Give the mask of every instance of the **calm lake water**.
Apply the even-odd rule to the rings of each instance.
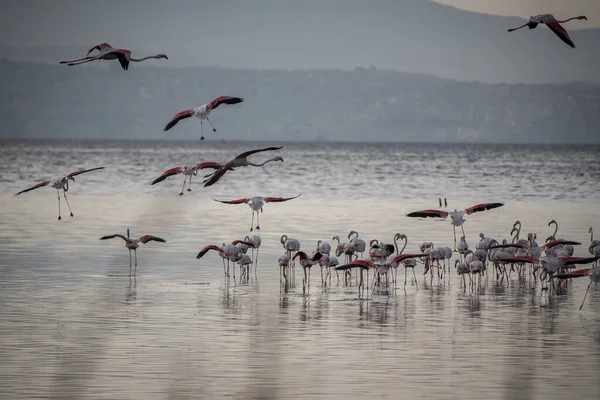
[[[450,210],[490,201],[504,201],[505,207],[468,216],[465,228],[468,243],[474,249],[480,231],[499,240],[507,238],[515,220],[522,221],[523,233],[536,232],[540,243],[554,231],[547,224],[552,218],[559,222],[558,236],[582,242],[574,255],[587,256],[590,225],[600,234],[600,147],[487,146],[483,145],[224,143],[211,138],[204,142],[80,142],[2,141],[0,152],[0,398],[173,399],[197,398],[360,399],[379,397],[415,399],[596,399],[600,390],[600,288],[591,287],[584,309],[578,310],[589,279],[575,280],[540,307],[540,283],[517,281],[514,275],[508,285],[491,276],[482,282],[480,293],[465,292],[453,268],[450,279],[430,281],[417,266],[418,289],[413,280],[402,291],[402,277],[396,291],[377,291],[360,300],[355,286],[321,288],[319,267],[313,268],[310,292],[304,296],[299,280],[287,291],[280,289],[277,259],[284,252],[279,240],[282,233],[298,239],[308,253],[319,239],[331,242],[334,235],[344,237],[354,228],[367,243],[372,237],[389,242],[397,231],[409,237],[408,250],[416,252],[421,241],[452,247],[452,228],[449,221],[410,219],[404,214],[423,208],[438,208],[438,197],[447,198]],[[262,242],[257,273],[248,283],[226,284],[220,258],[212,252],[197,261],[196,254],[206,244],[220,244],[249,235],[251,212],[247,205],[218,204],[211,198],[230,199],[255,196],[290,196],[303,194],[291,202],[266,204],[260,220]],[[192,192],[179,198],[183,176],[175,176],[151,187],[150,182],[168,168],[201,161],[225,162],[245,150],[283,144],[283,150],[255,155],[254,162],[281,155],[285,161],[267,164],[265,170],[250,167],[227,173],[215,186],[202,188],[200,175],[192,180]],[[56,191],[46,187],[15,197],[11,195],[38,182],[79,169],[98,166],[108,168],[78,176],[67,194],[75,216],[71,218],[63,201],[63,221],[57,221]],[[167,243],[151,242],[139,248],[137,278],[128,278],[128,253],[120,239],[100,241],[99,236],[124,232],[129,227],[134,238],[149,233],[165,238]]]

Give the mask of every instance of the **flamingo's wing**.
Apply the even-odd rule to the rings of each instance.
[[[302,195],[300,193],[299,195],[291,197],[286,198],[280,197],[265,197],[264,199],[265,203],[272,202],[282,202],[297,198],[298,197]]]
[[[351,263],[335,267],[336,270],[347,270],[353,268],[359,268],[367,270],[371,268],[374,268],[374,265],[372,261],[368,260],[356,260],[352,262]]]
[[[117,237],[121,238],[126,241],[127,241],[127,237],[121,234],[114,234],[110,235],[107,235],[100,238],[100,240],[104,240],[111,239]]]
[[[166,240],[162,239],[162,238],[151,235],[145,235],[139,238],[139,240],[140,242],[145,244],[146,243],[151,241],[155,241],[159,242],[166,243]]]
[[[222,167],[222,164],[215,162],[201,162],[197,164],[196,163],[196,168],[200,170],[209,168],[212,169],[218,169]]]
[[[180,167],[175,167],[165,171],[157,178],[150,184],[152,185],[164,181],[166,178],[181,173],[182,168]]]
[[[231,104],[236,104],[240,103],[244,101],[244,99],[240,97],[224,96],[220,96],[214,99],[209,103],[207,108],[210,110],[217,108],[219,105],[224,104],[233,105]]]
[[[393,263],[398,263],[410,258],[417,258],[428,257],[430,256],[424,253],[417,253],[415,254],[401,254],[395,257],[390,261]]]
[[[241,243],[247,245],[249,247],[253,248],[255,247],[254,243],[246,241],[240,240],[235,240],[230,243],[233,245],[237,245],[235,244]]]
[[[167,131],[177,124],[180,120],[188,118],[193,116],[194,115],[194,111],[193,109],[189,109],[176,113],[173,117],[165,127],[162,131]]]
[[[448,214],[448,212],[441,210],[437,210],[429,209],[427,210],[423,210],[412,212],[406,215],[408,217],[416,217],[425,218],[429,217],[436,218],[447,218]]]
[[[284,147],[282,146],[278,147],[272,147],[257,149],[248,151],[240,154],[235,157],[236,158],[246,158],[251,155],[259,152],[270,151],[279,150]]]
[[[581,277],[588,276],[591,269],[589,268],[584,268],[586,269],[581,269],[572,271],[568,273],[562,274],[557,275],[556,277],[563,279],[568,278],[576,278]]]
[[[504,260],[513,263],[530,263],[534,264],[539,263],[539,258],[532,256],[516,256],[511,259]]]
[[[207,245],[199,252],[196,258],[199,259],[203,257],[209,250],[214,250],[220,253],[221,252],[221,248],[219,246],[213,245]]]
[[[35,189],[46,186],[52,181],[48,180],[47,181],[41,182],[33,186],[19,192],[13,195],[13,196],[17,196],[23,193],[28,192]]]
[[[126,50],[115,50],[114,52],[117,57],[118,60],[123,69],[123,70],[127,71],[130,62],[129,60],[130,56],[130,52]]]
[[[66,176],[68,178],[72,178],[78,175],[89,172],[97,170],[105,169],[105,167],[103,166],[101,167],[97,167],[89,169],[84,169],[76,171],[71,173]]]
[[[242,198],[240,199],[232,200],[228,201],[222,200],[212,199],[215,201],[227,204],[237,204],[248,203],[249,199],[247,198]]]
[[[231,168],[232,162],[230,161],[222,166],[211,174],[209,179],[207,179],[203,181],[204,185],[204,187],[207,187],[212,185],[218,181],[228,170],[233,170],[233,168]]]
[[[568,257],[568,258],[561,260],[565,266],[574,265],[587,264],[592,263],[599,259],[600,257],[586,257],[588,258],[580,257]]]
[[[466,214],[470,215],[471,214],[475,212],[478,212],[492,209],[500,207],[504,205],[504,203],[500,202],[495,202],[491,203],[486,203],[478,204],[464,210]]]
[[[107,51],[113,48],[112,47],[112,46],[107,43],[102,43],[100,44],[95,46],[88,50],[87,55],[88,57],[93,50],[103,51]]]
[[[544,249],[551,248],[557,245],[581,245],[581,243],[579,242],[567,240],[558,239],[544,244],[544,245],[541,246],[542,251]]]
[[[570,38],[568,32],[554,19],[550,19],[552,20],[545,21],[545,23],[551,31],[555,33],[560,39],[568,45],[573,48],[577,48],[576,47]]]

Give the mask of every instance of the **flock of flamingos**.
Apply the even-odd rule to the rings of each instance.
[[[397,233],[389,243],[374,239],[367,244],[356,231],[351,231],[343,241],[334,235],[335,249],[327,242],[319,240],[311,254],[301,251],[300,240],[282,235],[280,241],[285,253],[278,258],[280,269],[280,282],[286,287],[294,283],[296,259],[303,270],[302,284],[304,293],[310,289],[310,268],[318,264],[321,271],[321,283],[323,287],[330,286],[334,271],[338,284],[355,285],[361,298],[371,283],[371,289],[396,287],[398,268],[404,268],[404,288],[407,282],[407,270],[411,269],[418,290],[415,267],[421,263],[424,267],[424,275],[429,273],[431,281],[437,275],[438,279],[450,278],[452,256],[455,252],[459,254],[453,265],[466,291],[468,277],[470,291],[476,292],[483,277],[493,276],[500,281],[509,280],[514,273],[519,280],[531,279],[542,281],[542,294],[559,289],[573,278],[588,276],[590,281],[579,309],[583,306],[591,284],[600,282],[600,240],[594,240],[592,227],[589,248],[590,257],[574,257],[574,247],[582,243],[555,237],[559,226],[553,219],[548,225],[555,225],[554,233],[539,247],[536,234],[529,232],[526,239],[520,237],[521,223],[516,220],[511,232],[511,240],[504,239],[500,241],[480,233],[480,240],[472,250],[466,242],[464,230],[465,215],[501,207],[504,203],[483,203],[461,210],[425,210],[408,213],[408,217],[450,219],[454,232],[454,249],[434,246],[430,241],[419,244],[419,252],[405,253],[408,242],[407,235]],[[222,178],[225,173],[246,166],[261,167],[270,162],[283,161],[283,157],[275,157],[260,163],[249,162],[248,157],[261,152],[281,150],[282,146],[251,150],[238,155],[226,163],[204,162],[171,168],[165,171],[150,184],[156,184],[171,176],[183,174],[184,178],[180,196],[184,194],[186,182],[190,193],[192,177],[203,169],[213,169],[212,173],[205,175],[204,186],[211,186]],[[199,259],[213,249],[223,260],[224,275],[229,279],[231,262],[235,280],[235,264],[240,268],[239,279],[248,279],[252,265],[256,267],[261,240],[260,236],[254,235],[222,245],[208,245],[197,254]],[[85,58],[59,62],[71,66],[102,60],[118,60],[124,70],[128,70],[130,63],[153,59],[169,59],[165,53],[138,59],[132,58],[130,50],[114,48],[106,42],[90,48]],[[201,141],[205,139],[203,133],[203,120],[207,121],[215,133],[216,129],[209,118],[210,113],[222,104],[231,105],[243,102],[242,97],[220,96],[201,106],[176,113],[163,129],[167,132],[182,120],[193,117],[200,120]],[[58,200],[58,220],[62,220],[60,190],[73,218],[73,214],[66,195],[71,181],[81,174],[106,168],[98,167],[77,171],[42,182],[19,192],[15,196],[46,186],[56,189]],[[511,32],[526,27],[533,29],[543,23],[570,47],[576,48],[565,29],[559,24],[575,19],[588,20],[585,16],[574,17],[563,21],[556,20],[551,14],[533,16],[522,26],[507,31]],[[266,203],[287,201],[297,198],[299,194],[292,197],[256,197],[231,200],[214,200],[228,204],[247,204],[252,211],[251,231],[260,230],[259,217]],[[167,242],[153,234],[131,239],[128,228],[127,235],[115,234],[103,236],[100,240],[123,238],[130,257],[130,276],[136,276],[138,246],[152,241]],[[574,269],[577,265],[592,264],[592,268]],[[462,235],[457,242],[456,230],[461,227]],[[404,242],[402,249],[397,245],[400,239]],[[254,214],[258,221],[254,228]],[[252,257],[246,253],[252,248]],[[343,257],[343,264],[337,259]]]

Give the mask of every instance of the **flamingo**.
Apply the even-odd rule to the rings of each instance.
[[[530,30],[536,28],[538,24],[544,24],[553,32],[564,42],[572,48],[576,48],[576,47],[570,38],[568,33],[560,24],[576,19],[577,20],[587,20],[587,16],[582,16],[574,17],[561,21],[556,20],[552,14],[542,14],[530,17],[529,21],[523,25],[516,28],[508,29],[508,33],[522,28],[527,26]]]
[[[301,194],[293,197],[284,198],[282,197],[266,197],[256,196],[249,198],[243,198],[229,201],[213,199],[215,201],[227,204],[248,204],[252,211],[252,217],[250,231],[253,231],[253,226],[254,214],[256,213],[257,217],[257,221],[256,230],[260,230],[259,221],[259,210],[262,214],[264,204],[272,202],[282,202],[294,199],[300,196]]]
[[[280,269],[280,284],[282,281],[282,270],[283,272],[283,277],[287,282],[286,269],[287,268],[288,268],[290,263],[290,259],[288,255],[282,255],[278,257],[278,262]]]
[[[129,276],[132,276],[131,273],[132,262],[131,257],[131,251],[133,251],[135,256],[135,267],[134,271],[133,276],[136,276],[137,264],[137,249],[140,243],[145,244],[151,241],[155,241],[159,242],[166,243],[166,240],[152,235],[146,235],[142,236],[137,239],[130,238],[130,231],[131,230],[127,229],[127,237],[121,234],[117,234],[107,235],[99,238],[103,240],[111,239],[117,237],[121,238],[125,241],[125,245],[129,252],[130,266],[130,271]]]
[[[126,49],[116,49],[107,43],[102,43],[96,46],[95,46],[89,50],[86,57],[79,59],[67,61],[61,61],[60,64],[66,64],[70,66],[78,65],[97,60],[113,60],[117,59],[124,70],[128,70],[129,64],[131,62],[140,62],[149,59],[168,59],[167,54],[159,54],[138,59],[132,58],[131,55],[131,51]],[[97,50],[99,51],[95,56],[90,56],[93,50]]]
[[[261,237],[257,235],[253,235],[252,237],[247,236],[244,238],[244,242],[249,242],[253,244],[252,251],[252,257],[255,267],[255,274],[258,261],[258,255],[259,249],[261,245]],[[256,257],[254,257],[254,251],[256,248]]]
[[[215,183],[229,170],[233,170],[237,167],[243,167],[250,166],[261,167],[269,162],[276,161],[284,161],[282,157],[276,157],[267,160],[260,164],[256,164],[248,161],[247,157],[260,152],[279,150],[284,146],[279,147],[271,147],[258,149],[247,151],[238,155],[233,159],[222,165],[221,167],[211,174],[207,175],[208,179],[203,182],[205,187],[211,186]]]
[[[207,103],[192,109],[181,111],[174,115],[164,129],[165,132],[174,127],[180,120],[192,117],[200,118],[201,136],[200,140],[205,140],[203,133],[203,120],[206,119],[212,127],[213,132],[217,132],[209,118],[209,116],[212,111],[222,104],[226,104],[231,105],[240,103],[244,101],[244,99],[240,97],[226,96],[219,96]]]
[[[69,180],[75,181],[74,177],[81,174],[97,170],[103,169],[106,167],[97,167],[95,168],[80,170],[70,173],[64,176],[56,177],[50,180],[45,181],[37,184],[27,189],[21,191],[13,195],[13,197],[19,196],[20,194],[31,191],[38,188],[50,185],[53,188],[57,190],[58,206],[58,220],[62,220],[60,209],[60,191],[62,188],[65,201],[67,204],[70,212],[70,216],[73,217],[74,215],[72,211],[67,198],[66,193],[69,189]]]
[[[310,288],[310,270],[313,265],[315,265],[322,256],[322,254],[318,252],[315,253],[312,258],[308,256],[305,252],[299,251],[293,256],[292,260],[295,260],[298,256],[300,265],[303,267],[304,276],[303,281],[303,293],[305,293],[308,285],[308,291]],[[308,270],[308,276],[307,273],[307,268]]]
[[[331,251],[331,247],[329,243],[327,242],[323,242],[322,240],[318,240],[317,244],[316,251],[318,251],[322,254],[327,255],[329,255]]]
[[[357,253],[361,253],[361,257],[362,257],[362,253],[366,250],[366,242],[363,240],[359,238],[359,234],[355,231],[353,230],[348,233],[348,239],[350,239],[350,243],[354,246],[354,252]]]
[[[580,310],[582,309],[590,287],[592,283],[597,284],[600,282],[600,266],[595,266],[595,267],[572,271],[568,276],[570,278],[575,278],[584,276],[588,276],[590,280],[588,285],[583,299],[579,309]],[[596,261],[599,257],[596,257]]]
[[[229,263],[238,261],[243,253],[242,249],[238,246],[240,243],[248,247],[254,247],[254,243],[240,240],[234,240],[229,244],[225,244],[224,242],[222,246],[212,245],[208,245],[203,248],[199,252],[196,257],[198,259],[202,258],[208,251],[212,250],[216,251],[223,260],[224,274],[229,277]],[[225,270],[225,260],[227,260],[227,270]]]
[[[360,280],[357,286],[359,296],[361,296],[362,290],[364,287],[364,278],[363,274],[366,269],[367,273],[367,284],[368,282],[368,272],[370,269],[377,270],[377,266],[375,264],[372,260],[364,259],[357,259],[346,264],[337,266],[335,267],[336,271],[347,271],[353,268],[360,268]]]
[[[505,203],[497,202],[492,203],[484,203],[473,206],[460,211],[456,210],[449,212],[441,210],[424,210],[413,212],[406,215],[409,217],[422,217],[420,218],[435,217],[445,219],[450,216],[454,232],[454,247],[456,250],[456,227],[460,226],[465,237],[463,225],[465,221],[464,216],[465,214],[469,215],[478,212],[492,209],[500,207]]]
[[[195,164],[190,164],[183,166],[176,167],[168,169],[152,182],[151,185],[154,185],[165,180],[168,177],[176,175],[180,173],[184,175],[184,179],[182,189],[178,196],[183,196],[187,177],[189,177],[189,183],[187,191],[191,193],[191,186],[192,176],[196,176],[198,171],[204,169],[208,168],[217,169],[221,167],[221,164],[214,162],[203,162]]]

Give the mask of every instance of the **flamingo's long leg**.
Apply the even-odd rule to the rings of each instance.
[[[206,139],[204,137],[203,134],[203,122],[204,121],[200,120],[201,130],[201,136],[200,140],[202,141]]]
[[[259,248],[257,248],[256,251],[256,259],[254,261],[255,267],[255,275],[256,275],[258,260],[259,252]],[[254,255],[253,254],[253,258],[254,260]]]
[[[189,178],[189,183],[187,191],[190,192],[192,191],[191,188],[192,175],[190,175]],[[185,183],[185,178],[184,180],[184,185]]]
[[[412,267],[413,277],[414,277],[417,290],[418,290],[418,284],[415,272],[414,267]]]
[[[58,220],[61,220],[62,219],[61,215],[60,206],[60,193],[58,189],[57,190],[58,207]]]
[[[71,62],[66,64],[66,65],[71,66],[79,65],[82,64],[97,60],[97,58],[90,58],[90,59],[79,61]]]
[[[67,64],[80,62],[82,61],[95,59],[96,57],[91,56],[93,57],[88,56],[83,58],[71,60],[65,61],[60,61],[60,64]]]
[[[259,211],[256,211],[257,217],[257,221],[256,230],[260,230],[259,221],[259,215],[260,215]]]
[[[130,272],[129,276],[131,277],[132,276],[131,272],[132,266],[132,262],[131,249],[128,249],[129,253],[130,265]]]
[[[134,249],[134,259],[135,259],[134,274],[132,275],[136,276],[137,264],[137,249]]]
[[[64,198],[68,207],[68,208],[70,212],[70,216],[72,217],[74,216],[72,212],[71,208],[66,195],[66,192],[63,191]]]
[[[581,310],[583,306],[588,293],[590,287],[592,282],[592,280],[590,280],[590,283],[589,283],[584,296],[583,300],[579,309],[580,310]]]
[[[209,123],[211,126],[213,130],[213,132],[216,132],[217,131],[215,127],[213,125],[209,118],[208,117],[206,118]]]
[[[253,209],[252,211],[252,215],[251,224],[250,231],[253,231],[253,227],[254,223],[253,225],[255,211]]]
[[[186,178],[184,175],[184,179],[182,188],[180,194],[179,192],[179,196],[183,196],[184,195],[184,191],[186,182]]]

